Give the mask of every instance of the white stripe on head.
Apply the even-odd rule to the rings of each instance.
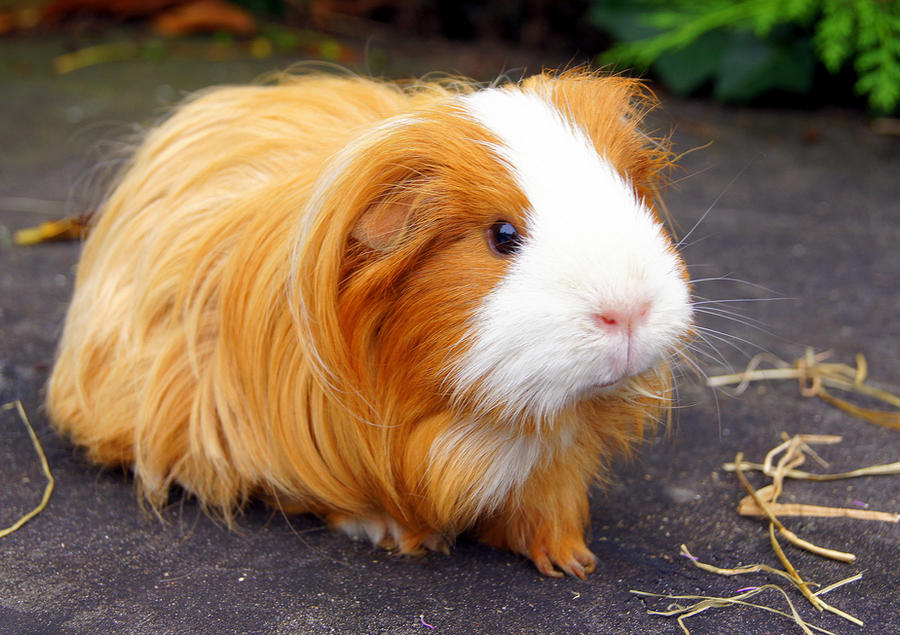
[[[511,261],[504,279],[485,299],[472,324],[472,345],[466,357],[451,371],[458,396],[476,389],[480,407],[512,417],[523,412],[548,417],[584,394],[649,369],[672,349],[690,326],[691,316],[687,285],[682,278],[682,264],[648,205],[637,197],[632,185],[599,153],[586,133],[540,96],[519,90],[490,89],[460,98],[470,116],[500,140],[491,150],[506,164],[528,201],[523,243]],[[640,315],[640,328],[621,330],[598,328],[596,323],[606,315]]]

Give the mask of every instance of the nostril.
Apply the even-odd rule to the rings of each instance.
[[[650,311],[651,305],[649,302],[644,304],[640,307],[639,312],[637,316],[639,321],[642,322],[646,321]]]
[[[593,314],[593,320],[596,325],[601,328],[612,328],[617,326],[620,321],[619,315],[608,313],[597,313]]]
[[[651,303],[642,303],[636,306],[619,309],[597,311],[591,315],[592,320],[596,327],[605,330],[610,330],[625,329],[630,330],[647,322],[649,314],[651,310]]]

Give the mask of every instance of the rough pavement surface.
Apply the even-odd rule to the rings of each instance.
[[[778,581],[762,575],[725,578],[698,570],[677,553],[682,542],[701,560],[725,567],[759,562],[777,566],[763,522],[735,515],[741,486],[720,467],[739,451],[759,461],[784,431],[843,434],[844,443],[820,450],[835,471],[900,460],[900,433],[867,424],[816,400],[800,398],[794,382],[764,384],[737,398],[713,393],[688,373],[680,382],[680,404],[669,430],[644,445],[636,460],[616,466],[614,482],[593,497],[590,544],[601,564],[588,581],[543,579],[527,560],[462,538],[449,556],[398,557],[332,533],[313,517],[284,518],[258,505],[249,508],[233,532],[203,514],[192,500],[176,500],[159,518],[139,507],[128,474],[99,471],[52,432],[41,408],[42,392],[71,288],[78,243],[12,247],[11,231],[69,211],[78,212],[97,198],[90,186],[116,147],[99,143],[133,132],[133,124],[149,122],[183,92],[210,84],[248,80],[283,62],[196,62],[181,60],[111,64],[56,78],[47,68],[58,46],[7,40],[0,51],[3,115],[0,128],[0,403],[20,398],[31,415],[58,484],[47,509],[20,530],[0,540],[0,631],[7,633],[69,632],[176,633],[677,633],[675,621],[646,613],[667,604],[636,598],[629,589],[676,594],[732,595],[738,588]],[[760,348],[793,360],[808,346],[833,349],[839,361],[866,353],[871,377],[888,386],[900,386],[900,141],[873,133],[863,114],[838,110],[776,113],[669,100],[656,120],[661,128],[675,128],[675,147],[682,152],[712,141],[712,146],[686,156],[666,201],[684,233],[713,205],[683,250],[695,279],[729,276],[756,283],[698,282],[694,291],[704,298],[761,300],[719,305],[747,317],[728,321],[700,315],[718,352],[697,355],[697,361],[709,374],[727,371],[719,356],[739,367]],[[898,524],[840,519],[786,519],[786,525],[814,543],[855,552],[857,564],[836,564],[786,546],[788,556],[806,578],[826,585],[862,570],[862,580],[828,593],[828,601],[865,621],[863,629],[811,608],[794,590],[787,591],[803,617],[836,633],[898,633]],[[39,500],[44,480],[26,431],[12,411],[0,412],[0,526],[10,524]],[[900,511],[900,476],[817,484],[789,483],[785,501],[843,506],[862,500],[875,510]],[[760,610],[715,609],[688,622],[696,633],[799,633],[789,620]],[[770,591],[756,599],[786,611],[785,600]],[[764,331],[742,323],[761,320]],[[462,63],[443,67],[467,72]]]

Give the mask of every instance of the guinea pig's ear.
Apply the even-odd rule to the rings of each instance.
[[[370,248],[379,251],[386,251],[395,245],[403,235],[411,219],[414,199],[412,194],[398,196],[389,196],[371,205],[357,221],[351,233],[351,237],[357,240]]]

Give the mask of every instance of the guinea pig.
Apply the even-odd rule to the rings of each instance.
[[[74,292],[46,395],[51,420],[98,464],[130,466],[146,499],[160,506],[174,484],[228,519],[253,497],[290,512],[316,514],[337,530],[406,554],[447,549],[463,531],[489,544],[523,554],[545,575],[586,577],[597,565],[586,543],[591,483],[608,477],[609,458],[628,451],[670,407],[672,363],[686,346],[693,322],[687,271],[655,208],[661,181],[672,160],[666,144],[641,131],[639,122],[654,100],[639,81],[580,69],[482,88],[464,80],[395,84],[353,76],[285,75],[273,85],[219,88],[196,94],[145,136],[95,217],[78,265]]]

